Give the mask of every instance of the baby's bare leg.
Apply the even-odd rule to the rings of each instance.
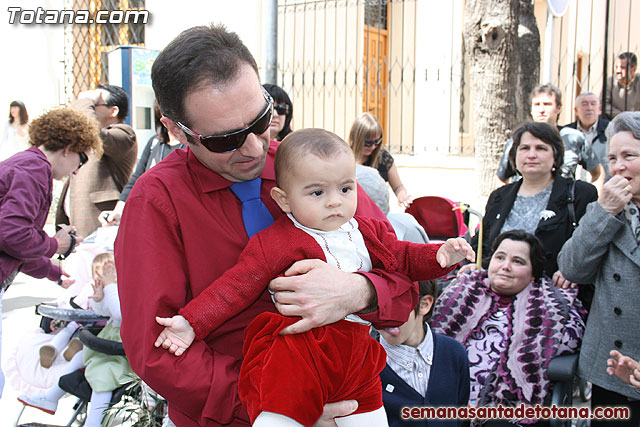
[[[262,411],[251,426],[256,427],[303,427],[302,425],[293,419],[283,415],[271,412]]]
[[[383,406],[379,409],[369,412],[356,414],[338,418],[335,419],[336,424],[340,427],[359,427],[363,426],[372,427],[388,427],[388,423],[386,413]]]

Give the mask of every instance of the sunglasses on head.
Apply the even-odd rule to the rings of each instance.
[[[370,147],[373,145],[380,145],[383,139],[382,135],[381,137],[374,139],[366,139],[364,142],[364,146],[366,147]]]
[[[80,158],[80,163],[77,169],[80,169],[83,165],[87,163],[88,159],[88,156],[83,152],[78,152],[78,154]]]
[[[277,103],[279,104],[274,104],[274,108],[276,112],[280,115],[288,115],[290,110],[289,109],[289,105],[284,103]]]
[[[244,143],[249,134],[261,135],[268,130],[272,120],[273,114],[274,104],[273,100],[263,87],[262,91],[267,104],[266,108],[254,122],[246,128],[220,135],[203,136],[193,131],[185,125],[178,121],[175,121],[176,125],[184,132],[197,140],[208,150],[215,153],[225,153],[239,149]]]

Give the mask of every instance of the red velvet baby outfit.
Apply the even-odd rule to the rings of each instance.
[[[246,407],[252,422],[263,411],[275,412],[292,418],[302,424],[311,426],[319,418],[326,403],[356,398],[359,405],[355,413],[370,412],[382,407],[382,393],[379,376],[386,363],[386,354],[378,342],[369,337],[369,326],[344,320],[297,335],[278,335],[279,331],[298,320],[273,313],[264,313],[256,317],[246,330],[243,349],[244,359],[238,385],[240,398]],[[271,226],[253,236],[240,256],[238,263],[178,312],[190,322],[196,334],[196,340],[202,340],[222,324],[260,296],[271,280],[280,275],[297,260],[306,259],[326,260],[323,250],[310,235],[295,226],[289,218],[281,217]],[[413,280],[425,280],[437,278],[451,271],[453,267],[442,269],[435,260],[440,244],[417,244],[397,240],[384,222],[362,217],[356,219],[374,268],[382,268],[386,271],[404,273]]]

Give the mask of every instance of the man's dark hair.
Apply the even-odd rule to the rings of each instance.
[[[128,114],[129,105],[128,104],[128,97],[126,91],[121,87],[112,85],[104,84],[100,84],[97,88],[105,90],[109,93],[108,99],[105,99],[105,103],[109,106],[117,106],[119,110],[117,118],[118,117],[119,121],[124,121]]]
[[[627,62],[628,68],[632,68],[637,66],[637,56],[632,52],[623,52],[618,55],[618,59],[623,60],[627,60]]]
[[[532,267],[532,273],[535,279],[539,279],[544,273],[544,268],[546,260],[546,252],[542,243],[538,237],[525,231],[516,229],[504,232],[497,236],[492,245],[491,252],[491,258],[502,242],[507,239],[515,241],[521,241],[530,245],[530,260]]]
[[[562,104],[562,94],[560,90],[554,85],[550,83],[542,84],[536,86],[532,91],[530,97],[530,103],[534,97],[542,93],[549,95],[551,95],[555,98],[556,106],[561,108]]]
[[[564,161],[564,146],[561,135],[556,127],[544,122],[528,122],[517,128],[513,135],[513,143],[508,156],[513,169],[516,170],[516,156],[518,148],[521,142],[522,135],[526,132],[528,132],[535,137],[548,144],[552,147],[554,154],[554,175],[559,175]]]
[[[249,64],[258,75],[258,67],[253,57],[236,33],[230,32],[222,25],[212,25],[194,27],[184,31],[165,47],[156,59],[152,67],[152,85],[160,108],[165,116],[189,126],[189,119],[186,115],[184,103],[187,95],[206,85],[214,85],[221,86],[231,81],[237,76],[242,65]]]

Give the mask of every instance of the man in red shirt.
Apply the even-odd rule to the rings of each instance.
[[[170,317],[235,264],[248,239],[242,219],[242,204],[229,188],[231,184],[261,178],[260,197],[274,219],[283,215],[268,193],[275,184],[273,162],[277,143],[268,139],[272,99],[261,90],[256,62],[236,35],[220,26],[187,29],[167,46],[154,62],[152,73],[153,88],[163,114],[162,123],[187,146],[187,150],[177,150],[138,180],[127,201],[115,247],[122,315],[121,335],[130,364],[136,373],[169,402],[169,416],[177,426],[249,426],[248,414],[236,395],[244,330],[257,314],[275,309],[267,290],[247,310],[229,320],[205,340],[194,343],[186,354],[178,358],[153,345],[162,327],[155,322],[155,316]],[[301,321],[291,327],[291,332],[301,332],[317,326],[333,323],[354,312],[379,328],[401,325],[417,302],[416,289],[406,276],[375,269],[368,273],[345,273],[319,260],[303,260],[295,263],[283,277],[274,279],[269,286],[274,293],[275,307],[282,315],[302,317]],[[354,401],[326,404],[322,425],[333,425],[332,417],[349,414],[356,409]],[[384,215],[359,188],[357,214],[382,219]]]

